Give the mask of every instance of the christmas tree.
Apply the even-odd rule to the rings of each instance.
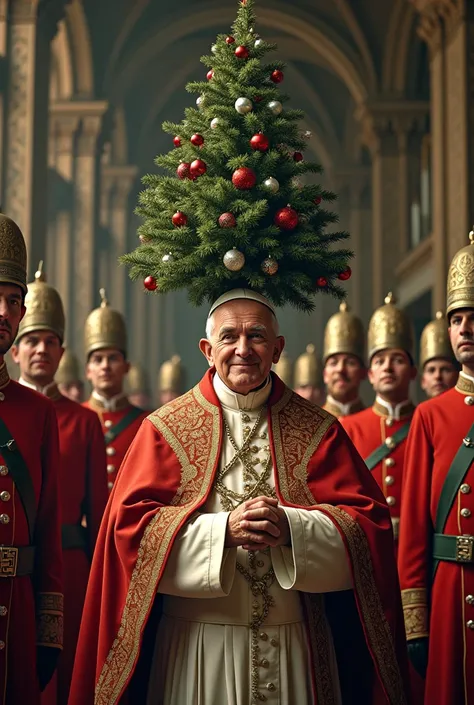
[[[254,0],[241,0],[231,35],[218,35],[209,55],[200,60],[209,69],[205,81],[188,83],[187,90],[198,95],[195,107],[185,109],[185,119],[179,124],[164,122],[163,130],[173,136],[174,146],[169,153],[156,158],[156,164],[172,176],[149,174],[142,180],[147,187],[140,195],[138,213],[144,220],[138,231],[141,244],[133,252],[122,256],[121,261],[130,266],[131,279],[144,279],[145,288],[163,293],[187,287],[189,300],[196,305],[213,301],[227,290],[241,287],[256,290],[278,306],[288,303],[307,311],[314,309],[314,295],[322,291],[342,298],[345,293],[338,281],[350,278],[350,250],[330,248],[348,236],[346,232],[326,233],[327,226],[337,221],[337,216],[323,207],[335,199],[335,195],[315,185],[302,185],[302,174],[322,172],[320,166],[304,159],[303,153],[310,135],[301,133],[302,111],[284,108],[290,98],[281,91],[285,65],[280,61],[266,57],[277,48],[256,34]]]

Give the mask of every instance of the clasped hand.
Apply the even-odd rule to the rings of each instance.
[[[241,546],[246,550],[251,551],[264,550],[269,546],[274,547],[290,544],[290,531],[287,517],[283,509],[278,506],[278,500],[264,496],[260,496],[244,502],[230,513],[227,526],[226,537],[226,547],[233,547]]]

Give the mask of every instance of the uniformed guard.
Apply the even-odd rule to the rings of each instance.
[[[459,373],[458,364],[455,358],[449,338],[447,321],[443,312],[438,311],[434,320],[427,324],[423,330],[420,341],[420,356],[421,386],[428,398],[432,398],[454,387],[457,381]]]
[[[463,248],[454,256],[448,273],[447,290],[447,315],[452,349],[462,369],[455,387],[419,406],[414,415],[407,443],[403,501],[400,530],[399,570],[410,659],[422,675],[426,672],[425,704],[442,705],[474,705],[474,380],[474,232],[470,232],[471,244]]]
[[[394,296],[390,292],[385,300],[385,304],[375,311],[369,323],[368,342],[369,380],[376,394],[375,402],[370,408],[340,420],[383,491],[390,509],[396,546],[398,538],[402,483],[406,439],[415,407],[410,398],[410,385],[417,372],[413,360],[413,326],[407,315],[397,307]]]
[[[321,363],[319,359],[314,345],[311,343],[306,346],[305,352],[300,355],[295,362],[294,379],[294,391],[307,400],[321,406],[325,403],[325,393],[322,376],[321,367]]]
[[[12,348],[13,358],[20,368],[20,384],[35,390],[53,401],[58,422],[60,447],[60,501],[62,520],[62,539],[64,574],[64,645],[56,677],[50,683],[42,696],[42,705],[67,705],[68,696],[92,553],[108,495],[105,469],[106,465],[105,447],[101,426],[96,414],[61,394],[54,379],[63,350],[65,319],[62,302],[58,292],[48,284],[41,263],[34,280],[29,286],[25,301],[26,313],[20,324],[16,343]]]
[[[66,347],[61,358],[58,369],[55,376],[55,380],[62,395],[81,404],[84,400],[84,386],[78,358],[70,348]]]
[[[98,414],[102,425],[106,444],[108,487],[111,490],[121,463],[142,421],[149,413],[129,403],[124,391],[124,380],[130,366],[127,360],[127,336],[125,322],[121,314],[110,307],[105,294],[105,289],[100,289],[101,305],[90,313],[85,324],[85,353],[87,361],[87,379],[91,382],[93,389],[91,396],[84,406],[93,410]]]
[[[272,369],[280,378],[286,385],[292,388],[293,382],[293,362],[286,352],[287,351],[283,351],[277,364],[274,364]]]
[[[362,322],[355,314],[351,312],[346,302],[342,302],[339,308],[339,312],[330,317],[326,326],[324,338],[323,364],[324,368],[323,372],[327,393],[324,409],[337,417],[347,416],[361,411],[365,408],[360,398],[359,393],[360,384],[366,378],[364,329]]]
[[[147,373],[141,364],[131,364],[127,375],[125,379],[125,389],[129,402],[133,405],[145,410],[151,409],[150,388]]]
[[[52,678],[63,643],[63,604],[61,530],[59,514],[59,451],[57,423],[53,403],[45,397],[9,379],[3,358],[15,340],[20,322],[25,313],[24,298],[27,292],[26,278],[27,270],[26,248],[21,231],[13,221],[4,215],[0,215],[0,557],[0,704],[5,705],[40,705],[40,692]]]

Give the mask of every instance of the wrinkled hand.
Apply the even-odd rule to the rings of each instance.
[[[269,546],[287,545],[290,541],[290,532],[287,518],[285,512],[279,507],[276,499],[260,496],[245,502],[234,510],[229,517],[226,536],[226,546],[231,547],[241,546],[246,550],[253,551],[264,550]]]

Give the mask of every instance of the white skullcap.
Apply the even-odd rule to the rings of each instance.
[[[252,300],[262,304],[271,310],[274,315],[276,315],[275,309],[268,299],[257,292],[247,289],[240,288],[231,290],[225,293],[216,300],[212,305],[208,315],[208,319],[218,307],[230,301],[242,299]]]

